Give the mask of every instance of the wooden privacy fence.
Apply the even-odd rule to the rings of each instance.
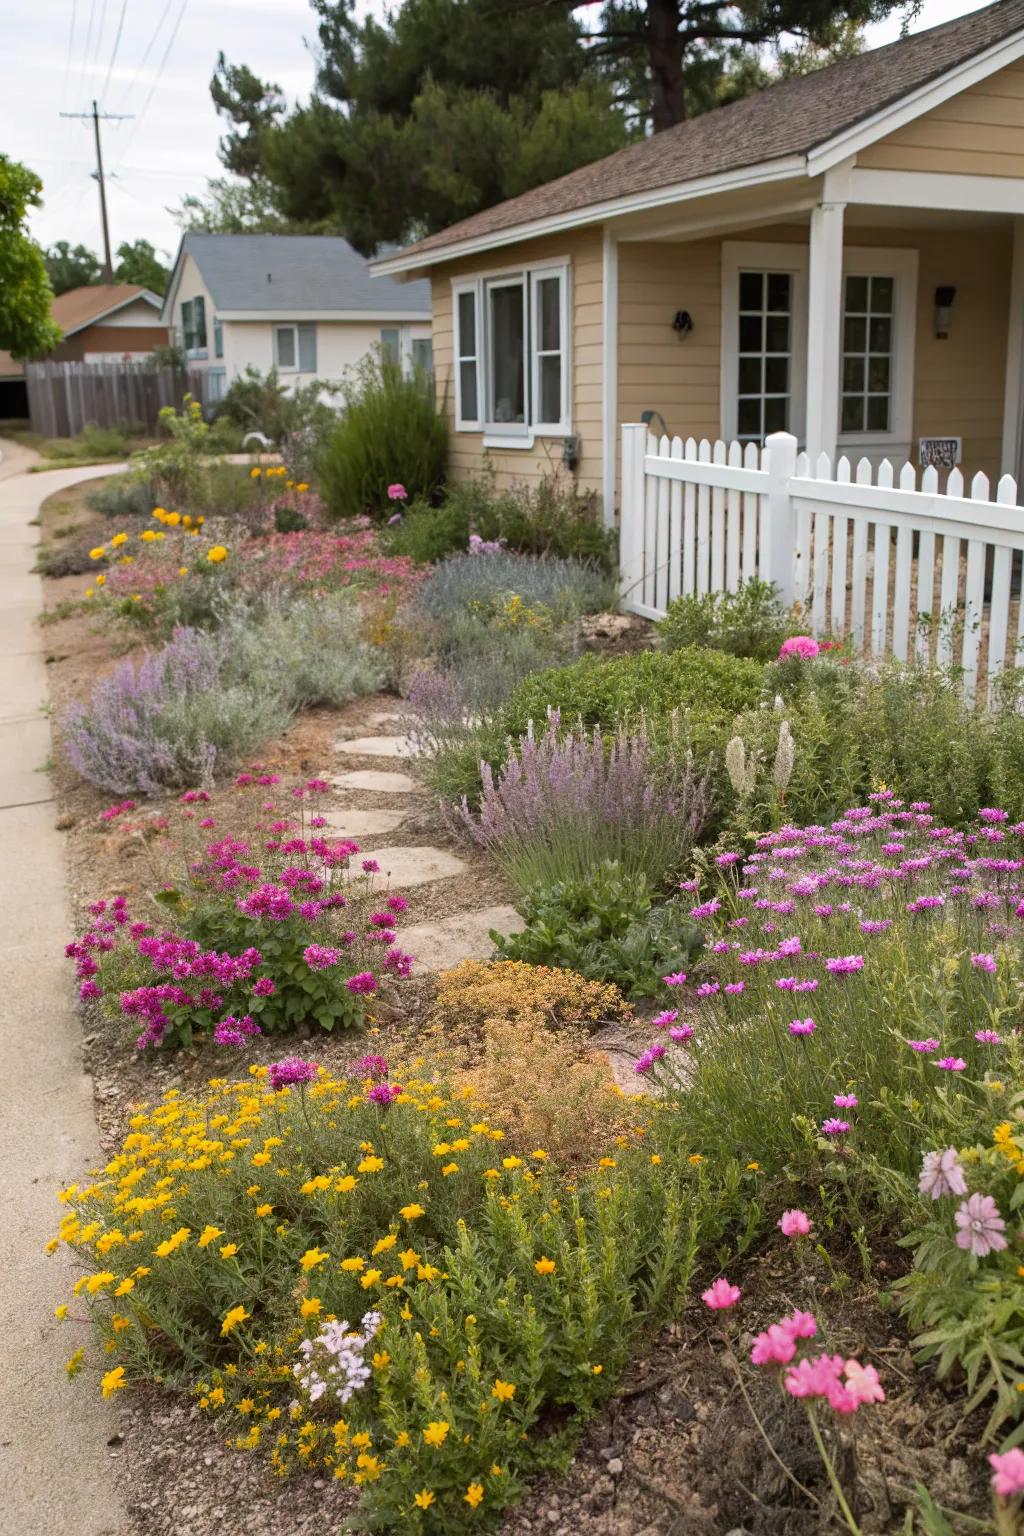
[[[895,655],[962,667],[966,696],[974,699],[1005,667],[1016,665],[1024,636],[1021,571],[1024,560],[1024,513],[1013,477],[1003,476],[992,501],[987,476],[976,474],[966,496],[961,472],[952,470],[941,493],[935,468],[918,473],[909,463],[896,475],[887,460],[875,468],[865,457],[854,467],[841,457],[834,468],[823,454],[813,466],[789,433],[772,434],[764,447],[653,436],[644,425],[623,426],[620,558],[624,606],[651,619],[661,617],[675,596],[734,590],[752,576],[774,582],[784,603],[803,602],[810,633],[852,639],[856,647],[876,656]]]
[[[160,409],[170,405],[179,408],[187,392],[206,405],[206,377],[204,371],[152,367],[143,362],[43,362],[26,363],[25,375],[32,428],[46,437],[72,437],[90,423],[112,429],[132,422],[151,432],[156,429]]]

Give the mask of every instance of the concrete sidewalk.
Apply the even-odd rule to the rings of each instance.
[[[55,1321],[52,1308],[67,1296],[70,1269],[63,1254],[47,1258],[43,1250],[60,1217],[55,1190],[90,1167],[98,1156],[90,1083],[82,1071],[79,1026],[73,1010],[73,983],[62,949],[70,935],[61,834],[55,830],[52,788],[45,768],[51,751],[50,724],[40,710],[48,695],[43,640],[35,621],[42,607],[41,579],[31,574],[38,536],[32,522],[46,496],[84,480],[111,474],[112,465],[25,475],[27,451],[4,442],[0,471],[0,902],[0,1031],[4,1057],[0,1083],[0,1370],[0,1485],[0,1536],[127,1536],[131,1529],[117,1488],[107,1440],[117,1429],[113,1413],[100,1397],[95,1370],[68,1386],[62,1364],[88,1338],[85,1328]]]

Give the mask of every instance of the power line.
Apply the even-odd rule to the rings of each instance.
[[[156,91],[175,41],[187,8],[188,0],[183,0],[178,13],[152,83],[143,104],[135,118],[135,123],[125,144],[119,165],[123,162]]]
[[[121,106],[125,103],[133,91],[155,43],[171,10],[173,0],[166,0],[163,10],[138,64],[134,75],[122,98]]]
[[[92,103],[91,113],[60,113],[62,117],[87,120],[91,118],[93,124],[96,158],[96,170],[95,175],[99,186],[101,218],[104,247],[104,258],[103,276],[108,283],[113,281],[113,270],[103,162],[100,129],[100,120],[115,120],[123,118],[125,114],[100,113],[95,98]]]
[[[100,95],[100,100],[105,100],[106,92],[110,82],[121,39],[127,8],[128,0],[122,0],[121,8],[116,29],[113,46],[105,77]]]
[[[107,0],[100,0],[100,14],[98,28],[96,34],[92,57],[89,67],[90,81],[94,90],[98,65],[102,44],[106,12]]]
[[[86,31],[85,42],[81,57],[78,75],[78,89],[80,93],[84,91],[87,77],[87,62],[91,47],[96,9],[96,0],[90,0],[90,8],[88,25]]]
[[[71,20],[68,38],[68,44],[61,90],[61,99],[66,101],[68,83],[69,83],[71,64],[76,26],[77,8],[77,0],[71,0]]]

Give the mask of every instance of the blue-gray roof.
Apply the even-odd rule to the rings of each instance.
[[[430,282],[423,280],[402,283],[386,277],[371,277],[368,262],[342,237],[302,235],[188,233],[184,237],[180,257],[191,254],[218,311],[280,311],[317,313],[363,311],[377,315],[402,312],[420,312],[428,320],[431,313]]]

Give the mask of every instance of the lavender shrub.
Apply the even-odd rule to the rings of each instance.
[[[656,759],[645,725],[633,730],[621,729],[607,742],[599,729],[561,732],[558,712],[551,711],[545,732],[538,741],[531,730],[521,738],[496,776],[489,764],[480,766],[483,784],[478,815],[463,800],[460,819],[474,841],[491,852],[521,890],[586,876],[604,860],[615,860],[626,873],[642,872],[655,885],[680,867],[706,824],[711,810],[710,775],[696,773],[689,755]]]
[[[84,779],[114,793],[155,793],[167,788],[210,783],[217,763],[247,751],[264,737],[282,728],[288,717],[278,702],[243,685],[223,686],[218,648],[213,640],[196,631],[180,627],[162,649],[147,654],[137,665],[128,659],[96,684],[89,704],[73,703],[63,719],[63,736],[69,762]]]

